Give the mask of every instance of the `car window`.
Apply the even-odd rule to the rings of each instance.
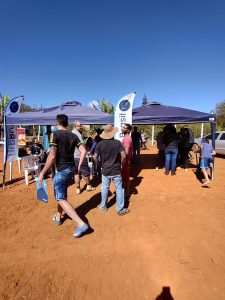
[[[225,133],[223,133],[220,138],[220,140],[225,140]]]
[[[209,134],[205,136],[204,139],[211,139],[211,134]]]
[[[217,139],[219,135],[219,133],[215,133],[215,139]]]
[[[203,138],[206,139],[211,140],[212,139],[212,135],[210,134],[207,135]],[[215,133],[215,139],[217,139],[219,135],[219,132]]]

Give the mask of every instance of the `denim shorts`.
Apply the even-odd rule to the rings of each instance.
[[[74,175],[75,167],[73,166],[69,166],[69,167],[55,174],[54,179],[53,177],[53,182],[55,198],[58,201],[67,199],[67,190],[70,183],[73,175]]]
[[[200,158],[200,168],[210,168],[211,163],[213,162],[211,158],[203,157],[204,158]]]

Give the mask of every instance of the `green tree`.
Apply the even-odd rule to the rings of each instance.
[[[111,115],[114,115],[114,106],[111,102],[110,100],[104,100],[104,97],[102,100],[92,101],[91,104],[92,105],[94,109],[98,110],[102,110],[100,111],[107,113]]]
[[[4,113],[4,111],[7,105],[10,100],[9,96],[5,96],[1,98],[1,112]]]
[[[33,107],[29,105],[24,104],[22,103],[20,108],[20,112],[28,112],[37,111],[41,109],[42,108]]]
[[[225,128],[225,100],[217,104],[215,108],[212,112],[216,115],[217,129],[220,130],[224,130]]]

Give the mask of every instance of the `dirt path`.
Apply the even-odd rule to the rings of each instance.
[[[203,187],[191,168],[187,173],[182,169],[177,171],[177,176],[165,176],[162,170],[154,170],[155,149],[142,151],[142,169],[135,168],[131,171],[133,176],[132,185],[133,194],[130,199],[130,214],[120,217],[115,214],[115,200],[114,189],[111,188],[111,207],[106,213],[99,211],[96,207],[100,201],[100,184],[94,192],[83,191],[80,195],[75,195],[74,185],[69,188],[69,198],[81,216],[89,222],[93,231],[79,239],[72,239],[74,229],[71,220],[67,219],[62,226],[56,227],[51,220],[51,215],[56,211],[50,177],[48,181],[50,200],[47,205],[36,200],[35,187],[31,180],[29,186],[25,185],[23,176],[19,175],[16,163],[13,168],[15,178],[5,191],[0,190],[1,213],[0,234],[1,238],[0,247],[1,258],[0,263],[0,299],[75,299],[140,300],[144,299],[155,300],[160,295],[163,287],[170,287],[171,296],[176,300],[200,300],[225,299],[225,241],[224,237],[225,223],[225,158],[216,158],[215,169],[215,179],[209,188]],[[0,168],[0,176],[3,168],[1,163]],[[0,148],[1,162],[3,154]]]

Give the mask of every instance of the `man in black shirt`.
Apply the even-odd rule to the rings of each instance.
[[[84,145],[80,143],[79,139],[73,133],[66,129],[68,125],[68,117],[62,114],[56,117],[58,130],[51,135],[50,142],[50,152],[47,159],[46,163],[38,178],[39,184],[42,184],[42,180],[47,170],[55,164],[56,168],[56,173],[53,179],[54,190],[55,194],[55,198],[58,202],[57,213],[53,215],[52,220],[58,225],[62,225],[61,218],[63,210],[77,225],[77,228],[73,236],[78,237],[82,235],[88,228],[89,226],[82,221],[71,205],[67,200],[67,190],[71,179],[74,174],[75,169],[74,154],[74,150],[77,145],[82,154],[78,168],[79,171],[82,164],[86,153]]]
[[[103,139],[97,144],[94,155],[94,160],[97,166],[98,162],[99,164],[98,156],[100,156],[101,165],[102,169],[102,190],[101,188],[102,199],[100,204],[98,208],[104,211],[107,211],[107,201],[110,182],[113,181],[116,189],[116,209],[118,214],[121,215],[128,213],[128,210],[124,206],[124,191],[122,185],[122,181],[121,170],[126,160],[126,156],[124,148],[121,142],[117,140],[114,140],[114,135],[118,130],[117,128],[113,128],[111,124],[105,125],[103,133],[99,136]]]

